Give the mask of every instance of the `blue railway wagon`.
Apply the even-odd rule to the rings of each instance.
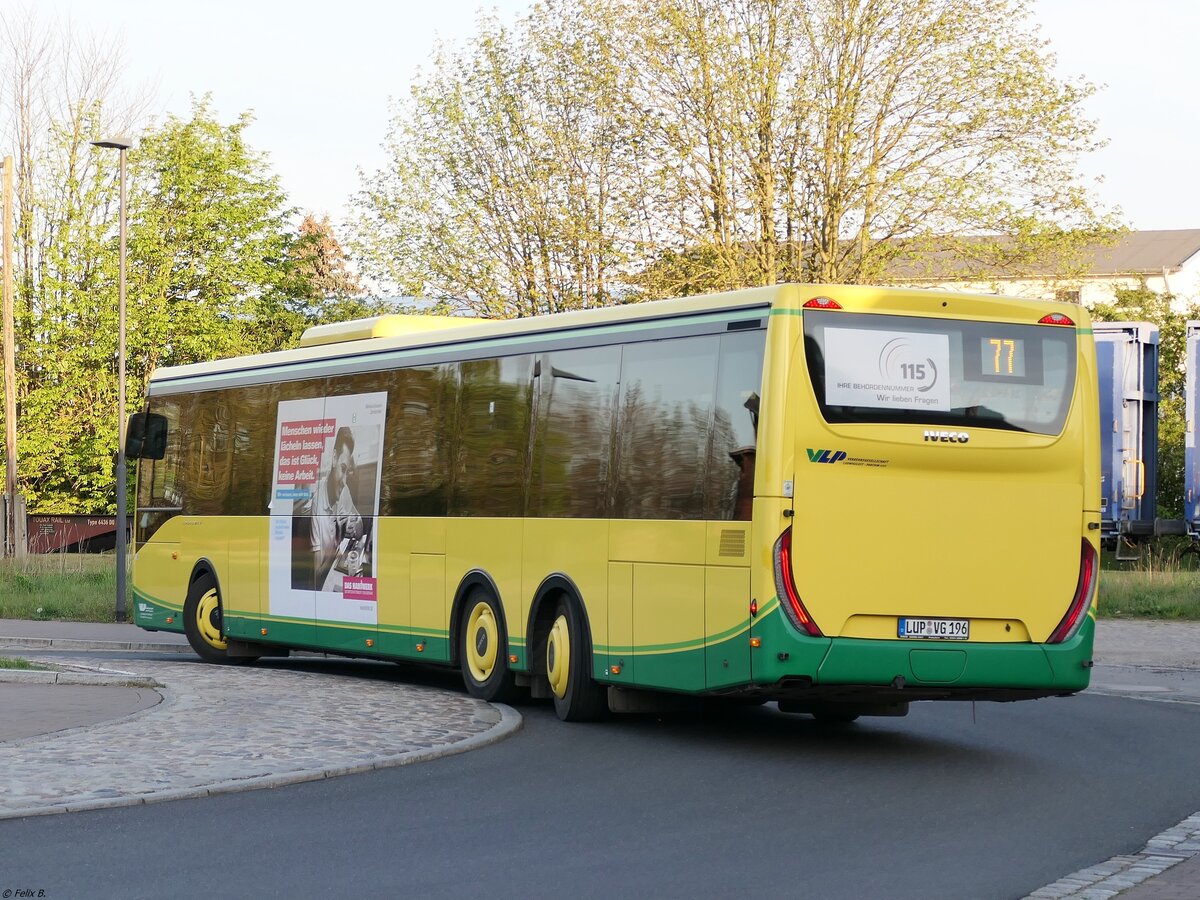
[[[1186,411],[1184,498],[1184,516],[1188,535],[1195,539],[1200,539],[1200,460],[1197,456],[1197,416],[1200,386],[1200,321],[1190,319],[1186,324],[1186,393],[1185,397]]]
[[[1102,478],[1101,505],[1101,538],[1111,547],[1121,537],[1155,534],[1158,436],[1158,367],[1159,331],[1157,326],[1146,322],[1095,322],[1094,326],[1100,393],[1101,468]],[[1192,340],[1189,336],[1189,361],[1192,353]],[[1194,401],[1189,390],[1189,405]]]

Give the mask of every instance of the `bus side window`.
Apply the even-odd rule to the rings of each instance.
[[[766,330],[728,333],[721,338],[713,428],[709,459],[705,503],[705,517],[712,520],[751,520],[752,512],[759,397],[760,399]]]
[[[540,357],[537,372],[537,417],[527,515],[538,517],[568,517],[601,518],[606,517],[613,423],[616,404],[621,355],[620,346],[553,351]]]
[[[635,519],[704,519],[704,499],[710,427],[720,338],[711,335],[631,344],[624,348],[622,368],[617,473],[612,517]]]
[[[452,515],[481,516],[521,516],[524,510],[531,407],[533,358],[528,355],[465,362],[461,364],[461,381],[458,406],[457,449],[450,511]]]

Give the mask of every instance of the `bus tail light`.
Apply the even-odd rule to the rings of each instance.
[[[832,309],[841,310],[842,306],[836,301],[831,298],[825,297],[814,297],[803,304],[802,308],[809,309]]]
[[[1047,643],[1056,644],[1068,640],[1076,634],[1085,619],[1096,593],[1098,566],[1098,559],[1096,551],[1091,543],[1084,538],[1082,545],[1079,575],[1075,595],[1064,617],[1049,638]]]
[[[775,543],[773,552],[775,584],[781,606],[789,619],[795,627],[811,636],[821,637],[822,633],[805,608],[796,588],[792,572],[791,547],[792,531],[790,527],[783,532]]]
[[[1053,313],[1045,316],[1039,319],[1039,324],[1069,326],[1074,327],[1075,323],[1070,317],[1059,313]]]

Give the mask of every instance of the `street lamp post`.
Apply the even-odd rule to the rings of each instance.
[[[126,410],[126,234],[127,225],[126,184],[126,151],[133,146],[129,138],[123,136],[91,142],[95,147],[119,150],[120,186],[119,215],[119,277],[118,424],[118,442],[116,462],[116,555],[117,575],[115,620],[120,623],[126,621],[127,535],[127,497],[125,444]]]

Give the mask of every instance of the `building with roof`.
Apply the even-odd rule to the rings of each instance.
[[[1070,267],[1071,275],[1060,275],[1064,268],[1051,261],[1033,264],[1020,274],[1011,274],[978,261],[949,253],[924,260],[921,268],[898,259],[889,269],[890,280],[912,286],[938,286],[954,289],[990,291],[1008,295],[1077,301],[1087,306],[1114,300],[1116,288],[1135,288],[1143,282],[1155,292],[1169,292],[1183,300],[1200,300],[1200,229],[1130,231],[1123,234],[1114,241],[1085,245]]]

